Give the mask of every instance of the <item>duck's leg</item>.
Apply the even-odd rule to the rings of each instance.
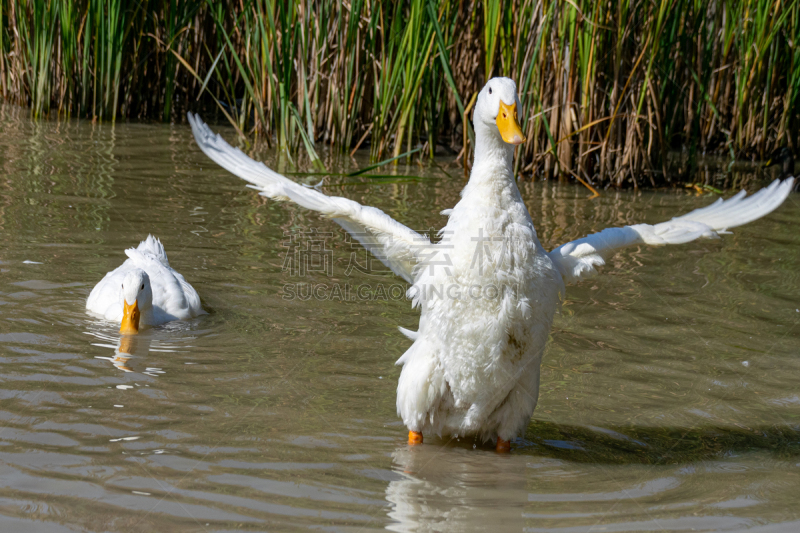
[[[510,452],[510,442],[499,437],[498,436],[496,446],[496,452],[501,453],[506,453]]]
[[[417,432],[410,429],[408,439],[408,444],[412,445],[423,444],[423,436],[421,432]]]

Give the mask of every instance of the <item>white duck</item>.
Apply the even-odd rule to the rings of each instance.
[[[188,116],[198,146],[215,162],[255,186],[265,196],[278,200],[289,200],[334,219],[398,275],[413,284],[408,294],[422,311],[417,333],[401,329],[414,342],[397,363],[403,365],[397,391],[397,411],[409,430],[409,444],[421,443],[423,432],[464,436],[471,435],[494,441],[499,452],[510,449],[509,441],[524,432],[538,400],[540,364],[554,315],[564,294],[564,285],[592,275],[616,249],[635,244],[663,245],[685,243],[698,238],[716,238],[718,232],[761,218],[779,206],[791,191],[793,178],[776,182],[745,200],[744,190],[731,198],[654,226],[645,224],[608,229],[564,245],[548,253],[542,247],[514,179],[512,163],[514,148],[525,140],[517,120],[518,100],[515,83],[507,78],[493,78],[485,85],[478,97],[473,116],[476,140],[475,157],[470,179],[454,209],[442,212],[450,217],[436,245],[374,207],[363,206],[346,198],[329,196],[293,182],[252,159],[214,134],[197,116]]]
[[[186,320],[205,313],[201,306],[200,299],[194,288],[186,281],[182,275],[171,268],[164,248],[160,241],[149,234],[147,239],[141,242],[137,248],[131,248],[125,251],[128,258],[121,266],[106,275],[92,290],[87,300],[86,306],[87,310],[108,320],[121,323],[121,334],[137,334],[142,325],[154,326],[175,320]]]

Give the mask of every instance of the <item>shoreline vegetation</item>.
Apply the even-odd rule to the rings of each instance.
[[[407,0],[403,1],[249,0],[0,0],[0,96],[28,108],[34,118],[53,116],[95,120],[140,119],[183,122],[186,110],[196,110],[230,123],[243,141],[265,143],[321,166],[317,150],[324,143],[346,153],[367,148],[373,162],[426,158],[449,153],[462,164],[469,162],[472,133],[468,118],[478,91],[491,76],[508,76],[517,81],[527,142],[519,150],[515,169],[524,178],[573,178],[597,187],[662,186],[682,177],[668,171],[669,153],[682,152],[686,176],[703,154],[739,159],[765,159],[775,148],[788,145],[796,154],[800,132],[800,3],[795,0],[624,0],[617,2],[582,0]]]

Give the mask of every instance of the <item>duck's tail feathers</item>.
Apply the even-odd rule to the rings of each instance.
[[[165,266],[169,267],[168,258],[163,245],[159,239],[149,234],[146,239],[140,243],[137,249],[140,252],[152,255],[155,258]]]

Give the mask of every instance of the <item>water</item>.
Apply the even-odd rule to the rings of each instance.
[[[506,456],[467,441],[443,441],[427,435],[423,446],[407,448],[405,429],[395,414],[396,360],[409,344],[395,326],[415,328],[418,316],[405,299],[392,297],[393,275],[347,267],[366,263],[366,255],[347,241],[335,224],[301,208],[266,201],[197,150],[187,126],[30,122],[24,110],[0,106],[0,421],[0,528],[4,531],[364,531],[577,531],[712,530],[794,531],[800,528],[797,493],[800,488],[800,252],[800,195],[793,196],[775,213],[718,240],[658,249],[634,248],[614,256],[601,277],[570,288],[543,363],[539,405],[525,435]],[[93,285],[149,232],[162,238],[172,264],[196,287],[209,314],[195,320],[154,328],[121,347],[116,327],[86,315],[83,305]],[[661,221],[712,201],[712,197],[672,192],[610,192],[590,202],[581,188],[529,182],[520,186],[546,248],[612,225]],[[326,178],[321,190],[376,205],[416,230],[443,225],[439,211],[454,205],[463,182],[459,168],[412,166],[397,169],[425,179]],[[292,235],[307,239],[313,229],[322,232],[327,258],[303,277],[283,270]],[[368,297],[287,299],[293,282],[371,288]],[[332,170],[361,163],[327,161]],[[296,176],[312,185],[322,178]]]

